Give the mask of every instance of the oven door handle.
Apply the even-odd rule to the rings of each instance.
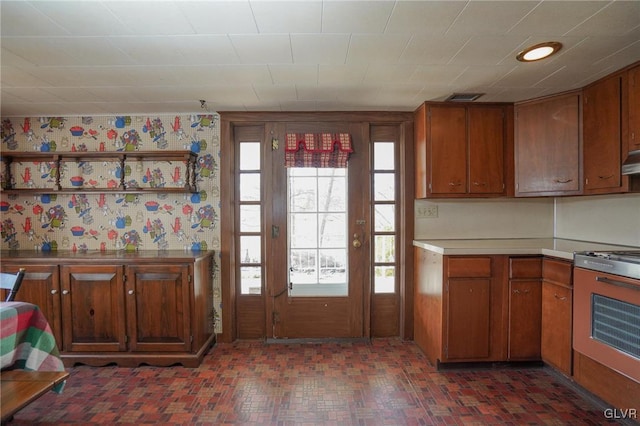
[[[626,288],[637,291],[640,291],[640,287],[621,281],[608,278],[607,277],[597,276],[596,281],[617,286]]]

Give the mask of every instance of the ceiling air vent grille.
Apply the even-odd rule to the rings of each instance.
[[[446,98],[445,101],[456,102],[468,102],[475,101],[485,93],[455,93]]]

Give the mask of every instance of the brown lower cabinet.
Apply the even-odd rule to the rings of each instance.
[[[11,271],[20,265],[28,270],[17,299],[40,305],[49,322],[58,344],[63,362],[69,367],[77,363],[99,366],[113,363],[123,366],[136,366],[142,364],[163,366],[181,364],[187,367],[196,367],[215,340],[212,291],[213,254],[209,252],[200,254],[166,252],[160,255],[156,252],[102,254],[98,260],[88,254],[65,257],[64,253],[31,258],[25,253],[3,253],[2,270]]]
[[[415,248],[416,273],[414,303],[414,334],[416,343],[434,366],[448,363],[498,361],[527,361],[540,359],[541,299],[541,256],[513,257],[502,255],[480,256],[446,256],[419,248]]]
[[[543,262],[542,309],[541,357],[544,362],[554,367],[567,376],[571,376],[573,372],[572,365],[573,354],[572,345],[572,298],[573,294],[572,281],[572,262],[558,259],[545,258]]]
[[[541,321],[542,289],[541,285],[542,257],[509,257],[509,305],[508,310],[509,314],[508,327],[508,353],[507,360],[512,361],[520,361],[539,360],[541,349],[540,341],[541,331]]]

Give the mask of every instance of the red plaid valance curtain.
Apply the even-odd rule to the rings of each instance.
[[[347,163],[349,156],[353,151],[350,134],[346,133],[336,133],[338,134],[326,133],[315,134],[309,133],[289,133],[286,135],[285,158],[285,167],[292,167],[342,168],[347,167]]]

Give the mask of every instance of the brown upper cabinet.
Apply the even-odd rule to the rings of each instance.
[[[581,141],[580,114],[581,104],[579,91],[561,94],[515,104],[515,156],[516,196],[541,196],[576,195],[581,193]]]
[[[584,194],[621,192],[628,190],[628,178],[623,178],[621,174],[622,148],[622,126],[623,87],[626,87],[626,73],[617,73],[583,88],[583,156],[584,178]]]
[[[513,107],[509,104],[474,104],[434,102],[426,102],[418,108],[415,115],[416,159],[416,198],[443,197],[496,197],[508,195],[508,183],[513,180],[509,178],[512,168],[511,164],[513,136],[511,123],[513,115]]]
[[[628,152],[636,150],[640,150],[640,64],[628,70],[628,139]]]

